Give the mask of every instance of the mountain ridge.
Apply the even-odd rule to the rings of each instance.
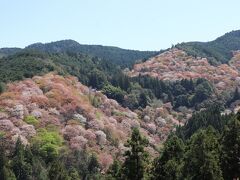
[[[240,49],[240,30],[236,30],[234,31],[228,32],[212,41],[204,42],[197,42],[199,41],[191,42],[181,43],[174,46],[176,47],[187,52],[188,54],[197,57],[209,58],[208,59],[210,63],[215,65],[221,63],[228,63],[233,56],[232,51],[235,51]]]
[[[131,67],[135,62],[139,60],[146,59],[157,54],[159,52],[157,51],[145,51],[135,50],[125,49],[113,46],[95,45],[93,45],[81,44],[76,41],[68,39],[69,40],[63,40],[46,43],[40,43],[40,42],[29,45],[22,49],[20,48],[1,48],[0,51],[0,58],[15,54],[22,51],[29,50],[34,50],[41,51],[47,53],[79,53],[96,57],[100,58],[115,64],[124,68],[127,67]]]
[[[103,59],[110,61],[117,64],[124,68],[127,67],[131,67],[136,61],[141,60],[145,60],[167,50],[151,51],[145,51],[126,49],[113,46],[95,45],[85,44],[81,44],[74,40],[66,39],[67,40],[62,40],[45,43],[38,42],[38,43],[31,44],[22,49],[18,48],[0,48],[0,58],[6,56],[11,55],[22,50],[27,49],[31,49],[38,50],[50,53],[61,53],[66,52],[87,54],[92,56],[96,56]],[[190,55],[197,57],[207,58],[210,64],[217,65],[217,64],[228,63],[231,58],[233,57],[232,52],[240,49],[240,30],[236,30],[226,33],[219,37],[214,40],[205,42],[195,41],[185,42],[176,44],[174,47],[186,51]]]

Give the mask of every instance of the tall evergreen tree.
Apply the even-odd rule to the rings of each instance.
[[[15,176],[11,169],[10,170],[8,159],[5,154],[5,150],[1,145],[0,147],[0,180],[16,180]]]
[[[143,92],[140,94],[139,101],[139,106],[143,108],[145,108],[148,104],[148,98],[145,92]]]
[[[191,137],[189,144],[185,153],[184,165],[183,170],[183,176],[185,179],[192,180],[223,180],[222,173],[220,166],[220,144],[219,144],[216,131],[211,127],[209,127],[205,130],[200,130]]]
[[[49,170],[49,179],[52,180],[70,180],[70,177],[69,177],[67,172],[63,164],[59,160],[55,160],[51,165],[50,169]]]
[[[228,124],[223,133],[222,140],[221,139],[222,145],[222,156],[221,158],[223,173],[225,179],[229,179],[230,180],[240,178],[240,114],[238,114],[236,118],[232,119],[230,123]]]
[[[184,144],[182,140],[175,135],[171,135],[164,144],[164,148],[159,158],[155,159],[154,166],[153,175],[153,179],[159,180],[157,179],[166,180],[175,180],[180,179],[181,170],[181,166],[183,158],[184,152]]]
[[[15,149],[13,157],[12,165],[13,171],[14,172],[17,179],[18,180],[26,180],[31,179],[32,170],[31,166],[32,165],[27,162],[26,161],[24,149],[24,147],[22,143],[20,138],[19,137],[16,143]]]
[[[110,176],[113,177],[115,179],[121,179],[121,166],[119,161],[118,160],[114,160],[113,164],[111,165],[109,169],[108,174],[112,175]]]
[[[93,176],[99,172],[100,166],[100,165],[97,158],[95,154],[93,154],[89,157],[88,162],[88,166],[87,168],[88,172],[88,176],[91,176],[89,177]]]
[[[126,158],[124,163],[123,166],[124,179],[135,180],[139,180],[143,179],[147,170],[148,154],[144,149],[144,148],[148,146],[148,140],[140,134],[139,129],[135,128],[134,128],[132,132],[131,139],[129,139],[126,145],[129,149],[125,154]]]
[[[234,92],[233,101],[239,100],[240,98],[240,94],[238,88],[237,86]]]

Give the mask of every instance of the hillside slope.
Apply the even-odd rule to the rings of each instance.
[[[19,135],[24,144],[31,143],[32,139],[44,130],[50,132],[52,128],[57,129],[60,134],[64,139],[66,147],[73,150],[76,149],[80,150],[83,149],[93,152],[97,152],[99,160],[105,168],[111,163],[116,154],[122,154],[125,149],[124,144],[130,135],[132,127],[140,127],[140,131],[147,136],[150,142],[149,152],[154,155],[158,147],[164,140],[170,131],[178,122],[170,113],[166,107],[154,109],[155,112],[149,109],[143,110],[146,114],[142,120],[139,117],[139,115],[127,109],[122,107],[114,100],[109,99],[99,91],[92,90],[78,82],[76,78],[71,76],[64,77],[52,73],[42,76],[36,76],[31,79],[27,79],[23,81],[8,84],[7,91],[0,95],[0,132],[7,137],[9,144],[14,145]]]
[[[162,80],[167,80],[174,81],[184,79],[190,79],[203,78],[208,80],[214,84],[217,89],[221,91],[235,87],[240,85],[239,72],[234,66],[230,66],[226,64],[222,64],[217,66],[213,66],[209,64],[207,58],[197,58],[190,56],[185,52],[176,48],[174,48],[150,59],[143,63],[135,64],[133,70],[127,73],[129,76],[148,75],[155,77]],[[237,59],[234,63],[236,64]]]
[[[89,84],[89,79],[91,75],[91,72],[96,71],[106,76],[110,76],[112,74],[119,72],[119,69],[111,63],[92,56],[80,54],[81,53],[62,53],[50,54],[38,51],[32,50],[25,50],[16,54],[0,59],[0,81],[5,82],[13,81],[17,80],[21,80],[24,78],[29,78],[35,75],[42,75],[51,71],[56,71],[60,74],[70,74],[75,76],[79,78],[83,84]]]

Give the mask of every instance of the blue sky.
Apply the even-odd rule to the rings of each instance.
[[[240,13],[239,9],[240,5],[240,0],[0,0],[0,47],[24,47],[35,42],[48,42],[65,39],[73,39],[83,44],[97,44],[117,46],[123,48],[145,50],[157,50],[167,48],[179,42],[196,41],[207,41],[212,40],[221,35],[232,30],[240,29]]]

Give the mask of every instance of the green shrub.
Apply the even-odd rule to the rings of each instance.
[[[4,137],[5,136],[5,132],[1,131],[0,132],[0,139]]]
[[[34,116],[28,115],[30,116],[26,116],[24,119],[24,123],[25,121],[26,123],[34,126],[38,126],[39,122],[38,119],[37,120]]]
[[[114,99],[120,103],[122,103],[124,99],[124,95],[126,94],[121,88],[112,86],[112,85],[109,84],[105,86],[104,87],[102,90],[103,93],[109,98]]]
[[[97,108],[101,105],[101,101],[100,97],[99,97],[95,95],[89,95],[89,99],[92,105]]]
[[[96,113],[96,117],[99,121],[101,119],[102,115],[102,113],[98,111]]]

